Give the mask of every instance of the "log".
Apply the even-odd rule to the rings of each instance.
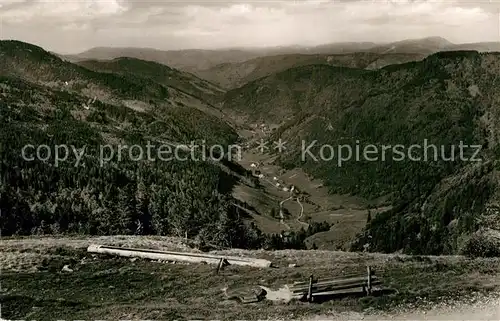
[[[162,251],[143,249],[125,248],[91,244],[86,251],[93,253],[106,254],[128,257],[137,257],[155,260],[178,261],[196,263],[220,264],[221,259],[225,259],[228,263],[232,265],[249,266],[261,268],[268,268],[272,265],[270,261],[262,259],[240,257],[220,256],[207,254],[175,252],[169,251]]]

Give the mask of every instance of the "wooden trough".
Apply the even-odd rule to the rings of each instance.
[[[156,260],[175,261],[197,263],[218,264],[222,262],[226,262],[231,265],[251,266],[261,268],[266,268],[270,267],[272,263],[268,260],[251,258],[240,257],[222,256],[197,253],[188,253],[167,251],[163,251],[143,249],[126,248],[100,245],[95,245],[93,244],[88,247],[87,251],[93,253],[107,254],[128,257],[136,257]]]
[[[346,275],[338,278],[315,280],[312,274],[307,282],[298,282],[288,287],[293,294],[293,296],[301,299],[305,298],[310,302],[314,301],[314,297],[327,296],[357,292],[362,292],[369,296],[372,292],[373,286],[380,285],[381,281],[374,275],[374,271],[369,267],[367,267],[367,274],[356,274]]]

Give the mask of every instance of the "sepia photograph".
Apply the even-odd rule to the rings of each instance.
[[[0,0],[0,321],[101,321],[144,320],[347,321],[356,320],[500,321],[500,0]]]

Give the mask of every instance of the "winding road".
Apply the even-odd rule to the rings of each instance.
[[[295,195],[291,195],[287,198],[286,198],[279,203],[279,207],[280,223],[282,224],[289,230],[291,229],[289,225],[285,222],[285,218],[283,214],[283,204],[288,201],[293,199]],[[301,211],[296,220],[299,224],[303,226],[307,229],[310,225],[300,220],[303,217],[304,213],[304,207],[302,203],[300,201],[299,197],[296,197],[296,201],[299,205],[301,209]],[[275,188],[281,190],[280,188],[275,185],[277,184],[273,182],[261,173],[260,175],[255,175],[257,174],[253,173],[253,176],[265,181],[270,184]]]

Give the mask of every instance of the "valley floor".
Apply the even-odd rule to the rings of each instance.
[[[498,297],[494,293],[500,293],[500,259],[470,259],[462,257],[432,257],[322,251],[254,251],[238,250],[218,251],[213,253],[270,259],[276,267],[265,269],[229,266],[216,275],[214,265],[166,263],[91,255],[85,251],[90,243],[143,248],[188,251],[189,247],[180,239],[160,237],[113,236],[109,237],[79,237],[57,238],[52,237],[4,238],[0,241],[0,266],[2,270],[0,297],[1,311],[3,319],[44,320],[181,320],[185,319],[220,320],[376,320],[386,319],[411,320],[499,320]],[[264,286],[275,291],[295,281],[305,281],[311,275],[322,278],[365,271],[367,265],[372,266],[386,288],[393,291],[380,296],[341,298],[321,303],[263,301],[249,304],[227,299],[227,294],[247,291],[253,287]],[[63,271],[66,264],[69,271]]]
[[[233,197],[252,207],[255,211],[249,213],[260,230],[268,234],[286,231],[298,231],[303,228],[307,229],[312,222],[321,223],[325,222],[331,225],[330,230],[314,234],[306,240],[307,247],[311,248],[313,244],[318,248],[324,250],[349,250],[351,243],[366,225],[369,212],[374,216],[391,208],[388,204],[373,206],[368,210],[369,201],[359,197],[347,195],[334,195],[329,193],[327,188],[321,180],[313,178],[299,168],[285,170],[276,163],[276,156],[268,153],[262,153],[254,148],[243,149],[239,164],[259,178],[260,188],[254,188],[241,183],[234,188]],[[262,137],[256,136],[246,142],[252,147]],[[284,209],[290,214],[284,217],[280,209]],[[278,217],[271,217],[270,212],[274,209]],[[295,192],[289,190],[293,185]],[[241,133],[242,137],[250,135]]]

